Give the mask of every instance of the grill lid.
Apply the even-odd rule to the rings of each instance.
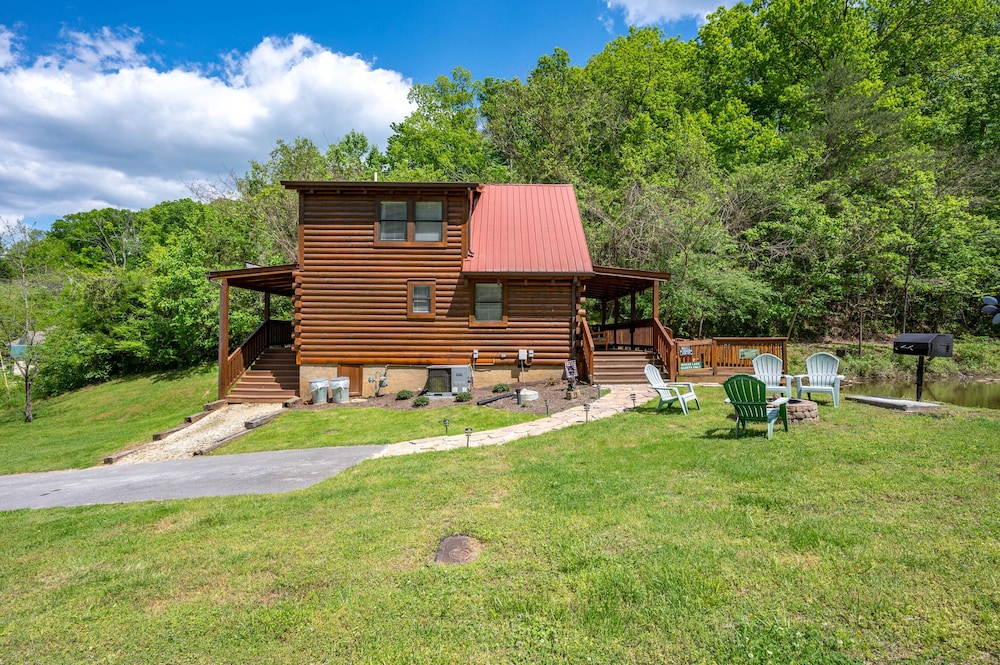
[[[952,357],[953,336],[947,334],[925,333],[908,333],[899,335],[893,342],[893,352],[897,354],[936,357]]]

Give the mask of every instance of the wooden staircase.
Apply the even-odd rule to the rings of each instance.
[[[229,403],[274,402],[283,402],[298,395],[299,379],[299,371],[294,350],[285,348],[267,348],[235,384],[225,399]]]
[[[652,351],[632,351],[616,350],[614,351],[594,351],[594,375],[591,383],[614,384],[646,384],[647,380],[644,373],[645,364],[661,365]]]

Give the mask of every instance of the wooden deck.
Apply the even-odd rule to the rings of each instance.
[[[669,329],[651,320],[603,326],[596,326],[588,334],[592,340],[596,380],[610,382],[604,375],[628,374],[638,377],[641,367],[625,368],[627,353],[653,352],[648,361],[662,366],[663,373],[676,380],[708,383],[722,381],[735,374],[753,374],[753,358],[762,354],[769,353],[781,358],[787,373],[787,337],[716,337],[708,339],[682,339],[670,337]],[[632,365],[639,365],[643,362],[637,356],[631,360]],[[615,354],[622,354],[620,363],[615,361]]]

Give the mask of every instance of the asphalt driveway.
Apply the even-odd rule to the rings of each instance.
[[[386,446],[349,446],[228,455],[194,457],[187,459],[131,465],[94,467],[88,469],[0,476],[0,510],[60,507],[155,500],[250,494],[281,493],[310,486],[378,454]]]

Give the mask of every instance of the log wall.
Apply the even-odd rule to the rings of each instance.
[[[468,241],[469,196],[466,188],[443,189],[415,194],[412,189],[395,193],[383,190],[377,194],[300,192],[300,269],[296,277],[295,316],[295,342],[300,364],[469,364],[473,349],[479,350],[478,364],[516,362],[518,349],[533,349],[535,365],[560,364],[571,357],[571,329],[574,313],[571,278],[505,277],[507,323],[502,326],[473,325],[470,321],[473,281],[460,273]],[[444,200],[445,246],[417,243],[388,246],[375,242],[378,200]],[[434,318],[407,318],[408,281],[434,281]]]

